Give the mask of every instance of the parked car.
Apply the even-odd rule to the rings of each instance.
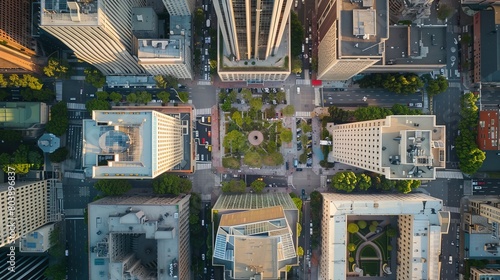
[[[423,104],[421,103],[417,103],[414,105],[418,108],[422,108],[423,106]]]

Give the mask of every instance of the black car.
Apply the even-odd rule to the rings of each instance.
[[[289,162],[286,162],[286,170],[289,170]]]
[[[303,169],[301,168],[296,168],[296,171],[303,171]]]

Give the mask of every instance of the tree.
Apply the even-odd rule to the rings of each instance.
[[[302,73],[302,69],[303,65],[302,64],[302,60],[297,57],[293,57],[292,59],[291,70],[292,73]]]
[[[103,91],[97,91],[96,94],[97,99],[100,100],[104,100],[104,101],[108,99],[109,98],[109,94],[107,92]]]
[[[237,95],[238,93],[236,89],[234,89],[230,92],[229,93],[226,98],[228,98],[229,99],[231,103],[235,103],[237,99]]]
[[[156,83],[157,88],[159,88],[163,89],[167,88],[168,83],[165,77],[161,75],[157,75],[153,77]]]
[[[230,180],[232,181],[222,183],[222,192],[227,193],[244,193],[246,189],[246,185],[244,181],[242,180]]]
[[[85,79],[85,83],[86,82],[90,84],[96,88],[102,88],[106,83],[106,78],[99,70],[95,69],[88,68],[84,70]]]
[[[360,230],[361,229],[365,229],[367,226],[367,225],[366,221],[362,220],[358,220],[357,223],[357,224]]]
[[[66,73],[67,73],[69,68],[67,64],[55,58],[50,58],[48,62],[48,65],[43,68],[43,70],[44,74],[48,77],[53,77],[57,78],[64,77]]]
[[[356,250],[357,246],[353,243],[349,243],[347,246],[347,250],[351,252],[354,252]]]
[[[230,149],[232,154],[233,153],[237,153],[242,151],[246,148],[247,144],[247,140],[245,136],[240,132],[236,130],[234,130],[225,135],[223,143],[223,146]]]
[[[180,91],[182,92],[178,92],[178,97],[181,102],[186,103],[188,102],[189,98],[189,93],[184,91]]]
[[[275,117],[276,112],[275,108],[277,108],[273,105],[269,106],[269,107],[265,109],[265,115],[267,119],[270,119]]]
[[[395,185],[395,187],[399,192],[404,193],[409,193],[420,186],[420,180],[396,180]]]
[[[24,145],[20,145],[14,153],[12,157],[2,155],[1,158],[2,163],[5,164],[8,158],[8,165],[2,165],[4,172],[12,171],[12,167],[14,169],[16,174],[27,174],[33,165],[29,160],[28,156],[29,154],[29,150],[28,146]],[[10,171],[9,169],[10,166]]]
[[[142,103],[146,104],[150,102],[152,99],[152,95],[149,93],[145,91],[141,91],[141,92],[136,93],[137,97],[137,103]]]
[[[191,181],[187,180],[188,179],[183,179],[176,175],[172,174],[165,174],[165,173],[153,179],[153,191],[157,194],[167,194],[178,195],[181,193],[188,193],[191,191],[192,185]]]
[[[299,213],[301,213],[302,209],[303,201],[298,197],[293,197],[292,200],[297,208]]]
[[[131,103],[135,103],[138,102],[138,99],[136,94],[134,93],[130,93],[126,98],[127,102]]]
[[[249,104],[250,104],[251,109],[253,109],[257,111],[261,110],[261,109],[263,105],[262,100],[261,98],[253,98],[251,99]]]
[[[284,107],[281,111],[284,116],[290,117],[294,115],[295,113],[295,109],[293,105],[288,105]]]
[[[440,4],[439,10],[437,11],[437,15],[438,19],[443,20],[444,20],[450,17],[453,11],[453,9],[449,6],[445,4]]]
[[[88,112],[91,113],[95,110],[108,110],[110,109],[110,105],[108,101],[103,100],[99,99],[89,99],[91,100],[87,101],[85,106]]]
[[[292,131],[289,129],[285,129],[281,131],[280,136],[281,141],[284,142],[288,143],[292,141],[293,135]]]
[[[67,268],[65,263],[63,262],[58,262],[48,266],[43,273],[44,276],[51,279],[57,280],[61,280],[66,279],[66,274]]]
[[[165,91],[162,91],[158,93],[157,96],[161,101],[162,99],[162,103],[168,103],[170,99],[170,93]]]
[[[2,74],[0,74],[0,88],[4,88],[8,86],[9,84],[9,80]]]
[[[348,260],[351,264],[352,263],[354,262],[354,258],[353,257],[349,257]]]
[[[372,225],[369,226],[369,231],[371,232],[375,232],[377,228],[377,226],[372,224]]]
[[[359,228],[357,224],[355,223],[349,223],[347,229],[348,232],[353,234],[358,232],[359,230]]]
[[[387,230],[387,236],[391,238],[396,236],[397,234],[397,229],[393,228],[394,227],[389,227]]]
[[[221,109],[225,112],[226,112],[230,111],[232,106],[230,100],[228,99],[226,99],[221,106]]]
[[[446,91],[448,88],[448,81],[444,76],[440,75],[435,79],[431,79],[428,83],[426,89],[429,95],[433,96]]]
[[[241,93],[243,99],[248,103],[252,98],[252,93],[250,89],[245,88],[243,89],[242,89],[240,93]]]
[[[55,163],[59,163],[67,159],[67,158],[69,154],[69,150],[65,147],[61,147],[57,149],[53,152],[54,153],[49,154],[49,159],[50,161]]]
[[[291,47],[290,45],[291,53],[292,57],[296,57],[301,54],[302,50],[302,45],[304,38],[304,28],[302,23],[295,12],[291,11],[290,16],[290,21]]]
[[[121,101],[123,97],[120,93],[116,92],[111,92],[109,96],[109,99],[114,102],[116,103]]]
[[[244,158],[243,161],[246,165],[248,165],[251,167],[260,168],[262,165],[262,158],[260,154],[256,152],[250,152],[246,153]]]
[[[232,120],[240,127],[242,126],[243,122],[242,115],[241,117],[241,112],[237,111],[235,111],[232,116]]]
[[[27,156],[28,162],[29,163],[31,163],[31,167],[38,170],[39,169],[43,166],[44,160],[43,156],[40,154],[39,150],[32,150],[28,152],[28,158]]]
[[[284,159],[282,154],[279,152],[275,151],[264,156],[263,159],[263,164],[269,166],[279,166],[283,164],[284,163]]]
[[[52,133],[57,136],[62,136],[66,132],[69,125],[68,115],[68,111],[66,103],[61,101],[52,106],[50,110],[51,112],[51,117],[46,126],[46,131]]]
[[[99,191],[103,193],[107,196],[117,196],[122,195],[128,192],[132,187],[130,183],[126,180],[118,179],[103,179],[99,180],[94,184],[94,188]]]
[[[341,190],[348,192],[352,192],[355,188],[357,183],[357,178],[356,174],[351,171],[347,171],[343,172],[340,172],[336,173],[332,179],[332,186],[334,189]]]
[[[278,91],[276,94],[276,98],[277,102],[281,104],[282,103],[286,100],[286,93],[282,91]]]
[[[18,130],[0,130],[0,140],[10,145],[13,144],[17,144],[21,142],[22,138],[22,132]]]
[[[368,190],[371,186],[371,179],[368,175],[364,174],[357,174],[357,181],[358,179],[357,188],[360,190],[364,190],[362,191]]]
[[[222,164],[224,168],[237,169],[241,168],[240,167],[240,162],[238,159],[231,157],[226,157],[222,159]]]
[[[300,246],[298,246],[297,253],[298,256],[301,257],[304,255],[304,251],[302,247]]]
[[[254,180],[250,185],[250,186],[254,192],[259,193],[261,193],[264,189],[266,187],[266,183],[262,181],[258,180]]]

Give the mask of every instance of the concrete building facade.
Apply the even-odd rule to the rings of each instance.
[[[5,0],[1,2],[0,15],[0,49],[0,68],[3,73],[19,73],[34,72],[41,73],[40,61],[37,57],[37,45],[36,41],[33,37],[32,14],[32,5],[33,1],[29,0]]]
[[[174,198],[141,196],[131,196],[107,197],[91,203],[88,208],[89,224],[89,263],[90,279],[110,279],[114,280],[129,279],[145,280],[150,279],[166,280],[175,279],[190,279],[189,211],[189,195]]]
[[[243,81],[261,84],[265,81],[284,81],[290,75],[290,33],[288,24],[293,0],[265,1],[215,0],[213,4],[218,20],[218,30],[222,36],[218,36],[218,49],[223,51],[218,53],[218,74],[223,82]]]
[[[500,215],[500,198],[493,196],[479,196],[475,195],[468,198],[466,202],[467,207],[462,216],[464,236],[464,248],[470,248],[464,254],[466,258],[475,259],[498,259],[498,255],[500,254],[500,246],[498,240],[500,237],[499,231]]]
[[[499,131],[499,120],[498,110],[484,110],[479,112],[479,124],[477,130],[477,137],[476,141],[478,145],[479,149],[484,151],[489,150],[499,150],[499,138],[500,140]]]
[[[24,138],[28,138],[35,139],[42,135],[45,125],[48,121],[49,114],[47,105],[45,103],[37,102],[0,102],[0,129],[13,130],[21,131]]]
[[[473,280],[495,280],[500,279],[500,269],[492,268],[481,268],[471,267],[470,270],[470,279]]]
[[[221,195],[212,209],[212,218],[214,230],[213,265],[224,266],[225,279],[280,279],[288,266],[298,265],[297,247],[298,243],[297,231],[298,215],[298,210],[290,197],[287,193],[270,193],[266,194]]]
[[[446,130],[445,126],[436,125],[434,115],[407,116],[403,115],[392,115],[383,119],[337,125],[331,123],[326,126],[332,136],[332,151],[328,156],[328,162],[338,162],[350,165],[384,175],[389,179],[404,180],[408,179],[425,180],[434,180],[436,175],[436,168],[445,168],[446,154]]]
[[[53,192],[54,182],[50,180],[43,180],[32,182],[18,182],[13,186],[6,183],[0,185],[0,201],[2,206],[0,208],[0,246],[10,245],[13,241],[51,222],[55,221],[55,214],[51,207],[54,207],[52,198]]]
[[[349,223],[355,221],[361,217],[365,220],[373,219],[380,220],[392,216],[397,218],[397,226],[400,233],[397,245],[397,268],[388,263],[380,263],[380,267],[389,267],[391,271],[396,271],[397,279],[440,279],[440,265],[439,258],[441,247],[441,235],[448,232],[449,224],[449,212],[441,211],[443,206],[441,200],[422,194],[396,194],[374,195],[362,195],[323,193],[322,243],[321,248],[322,252],[319,275],[320,280],[343,280],[350,276],[364,276],[362,270],[355,270],[350,273],[348,257],[347,244],[349,242],[347,228]],[[383,226],[383,222],[378,226]],[[359,265],[356,259],[355,263]]]
[[[83,120],[83,165],[87,171],[87,175],[94,178],[125,179],[155,178],[165,172],[173,169],[183,160],[183,135],[188,133],[177,116],[172,116],[149,110],[115,110],[111,111],[93,111],[93,120]]]

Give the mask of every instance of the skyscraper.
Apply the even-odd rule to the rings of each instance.
[[[183,126],[178,118],[154,111],[129,110],[123,111],[115,110],[113,111],[93,111],[93,120],[84,120],[83,127],[83,165],[93,178],[123,179],[128,178],[154,178],[166,171],[171,170],[183,160]]]
[[[142,196],[129,196],[107,197],[91,203],[88,208],[89,224],[89,253],[90,279],[110,279],[114,280],[131,279],[156,279],[160,280],[181,279],[190,279],[189,211],[189,195],[171,198]]]
[[[234,55],[236,60],[243,60],[254,59],[265,60],[272,55],[281,42],[290,13],[293,0],[271,1],[258,1],[254,0],[250,1],[238,0],[214,0],[214,7],[219,21],[225,49],[229,50]]]
[[[41,72],[41,68],[38,64],[42,62],[36,59],[36,42],[32,36],[32,1],[28,0],[3,0],[0,5],[0,68],[3,73]]]
[[[332,150],[327,161],[343,163],[384,175],[389,179],[398,179],[403,180],[407,179],[426,180],[435,179],[436,173],[436,168],[445,168],[446,156],[446,130],[445,126],[436,125],[434,115],[420,115],[416,116],[394,115],[382,119],[336,125],[328,123],[327,127],[332,136]]]
[[[145,70],[140,66],[132,55],[132,7],[145,6],[145,0],[112,1],[108,0],[74,1],[62,1],[42,0],[41,27],[60,40],[74,51],[78,58],[82,59],[96,67],[105,75],[134,75],[145,74]]]
[[[49,222],[55,221],[54,217],[55,211],[51,211],[51,207],[55,207],[51,201],[51,189],[54,184],[52,180],[44,180],[33,182],[17,182],[14,186],[14,190],[9,189],[10,185],[6,183],[0,185],[0,203],[4,206],[0,208],[0,247],[9,244],[14,240],[33,231]],[[9,208],[10,205],[14,208]]]

